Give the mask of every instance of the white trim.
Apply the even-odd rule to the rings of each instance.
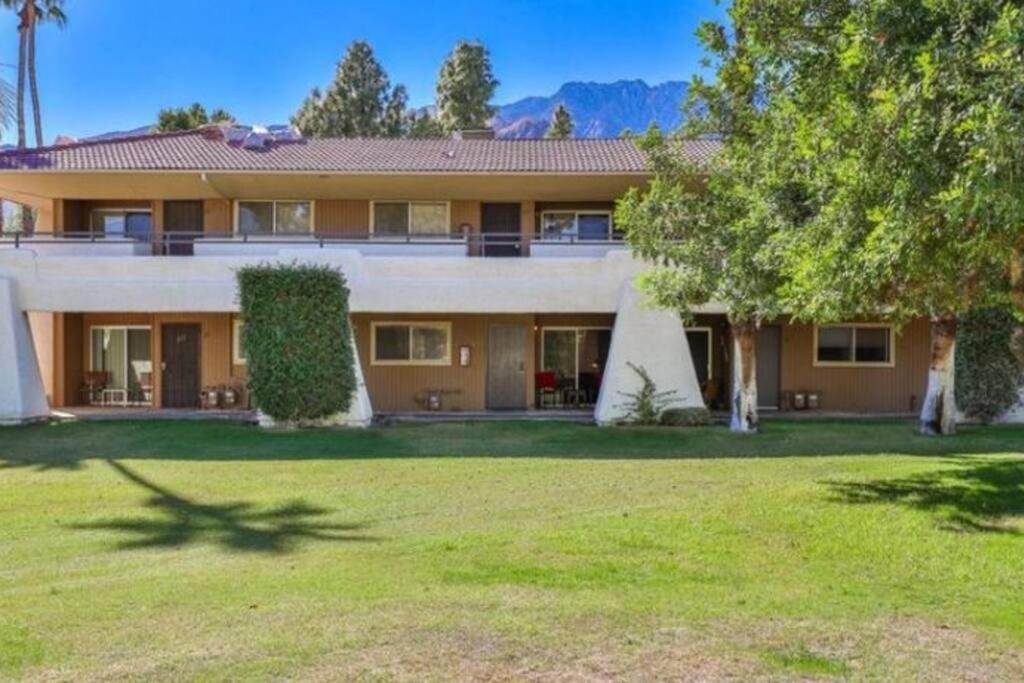
[[[812,350],[812,366],[816,367],[891,368],[895,367],[895,329],[891,323],[843,322],[818,325],[814,324]],[[854,355],[854,360],[848,361],[819,361],[818,354],[819,328],[852,328],[851,350]],[[889,360],[885,362],[875,362],[859,361],[855,360],[856,348],[856,328],[885,328],[888,332],[888,342]]]
[[[283,203],[308,203],[310,207],[310,230],[306,233],[287,233],[286,236],[297,236],[306,235],[313,236],[316,232],[316,200],[310,199],[296,199],[277,198],[273,199],[236,199],[232,200],[233,215],[233,235],[240,235],[239,229],[240,217],[240,203],[269,203],[274,205],[272,211],[273,219],[272,232],[268,235],[262,236],[275,236],[279,234],[277,230],[277,220],[276,205],[278,202]]]
[[[231,330],[232,336],[232,360],[234,365],[247,365],[247,359],[241,354],[241,329],[244,324],[239,317],[235,316],[232,319],[232,326]]]
[[[452,323],[448,321],[393,320],[371,321],[370,349],[371,365],[386,366],[450,366],[452,350]],[[378,327],[397,327],[395,326],[408,327],[410,336],[410,355],[412,344],[412,331],[414,327],[437,329],[443,330],[446,334],[445,357],[440,359],[418,359],[398,360],[378,359],[376,341]]]
[[[369,210],[368,231],[370,235],[375,234],[375,213],[374,209],[376,204],[400,204],[404,203],[409,205],[409,217],[410,223],[407,227],[407,231],[406,235],[412,236],[416,234],[411,232],[411,205],[416,203],[429,204],[443,204],[445,207],[445,230],[442,235],[450,235],[452,231],[451,220],[451,200],[438,200],[420,199],[416,200],[404,199],[376,199],[369,201]],[[401,237],[401,235],[387,235],[387,237]],[[435,237],[440,235],[424,235],[427,237]]]
[[[577,241],[592,241],[599,242],[603,240],[580,239],[579,234],[579,219],[581,215],[600,215],[607,216],[609,225],[608,232],[603,241],[612,240],[614,235],[614,211],[606,209],[577,209],[567,208],[565,209],[548,209],[541,212],[540,215],[539,236],[541,240],[545,239],[545,216],[552,214],[573,214],[574,218],[573,231],[573,235]],[[557,239],[553,237],[550,239]]]
[[[545,364],[545,331],[572,331],[576,332],[574,339],[574,388],[579,390],[579,365],[580,337],[579,332],[594,331],[607,331],[611,332],[614,328],[606,326],[540,326],[540,344],[541,348],[540,363],[540,372],[549,372]]]
[[[688,326],[683,328],[685,333],[692,332],[701,332],[706,334],[708,342],[707,345],[708,352],[707,367],[707,373],[708,381],[714,378],[713,367],[713,358],[714,354],[713,341],[713,328],[709,326]]]

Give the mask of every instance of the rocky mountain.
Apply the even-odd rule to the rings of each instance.
[[[676,128],[682,122],[681,106],[687,90],[686,82],[670,81],[651,87],[641,79],[611,83],[571,82],[562,85],[557,92],[547,97],[529,97],[499,107],[493,125],[499,137],[512,138],[542,137],[546,131],[553,113],[558,104],[564,104],[572,116],[575,126],[574,137],[616,137],[625,129],[642,132],[654,121],[664,130]]]

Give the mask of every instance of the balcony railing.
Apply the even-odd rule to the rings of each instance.
[[[40,254],[70,256],[221,256],[274,255],[283,250],[320,249],[354,249],[368,256],[506,257],[599,257],[626,246],[621,239],[598,240],[569,235],[553,237],[535,234],[497,233],[385,235],[369,233],[343,234],[333,231],[286,235],[224,234],[179,231],[145,235],[105,234],[86,231],[36,232],[30,235],[8,233],[0,236],[0,248],[29,249]]]

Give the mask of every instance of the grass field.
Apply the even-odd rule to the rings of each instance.
[[[351,679],[376,680],[523,679],[592,680],[828,678],[926,680],[1024,680],[1024,427],[965,428],[956,438],[919,438],[907,422],[769,422],[759,436],[738,438],[717,427],[682,430],[603,429],[558,423],[501,423],[409,425],[355,432],[264,433],[240,424],[160,422],[67,424],[0,430],[0,679]]]

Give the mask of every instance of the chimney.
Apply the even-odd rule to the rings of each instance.
[[[453,133],[452,138],[456,140],[492,140],[496,138],[494,128],[489,127],[481,129],[470,129],[458,130]]]

